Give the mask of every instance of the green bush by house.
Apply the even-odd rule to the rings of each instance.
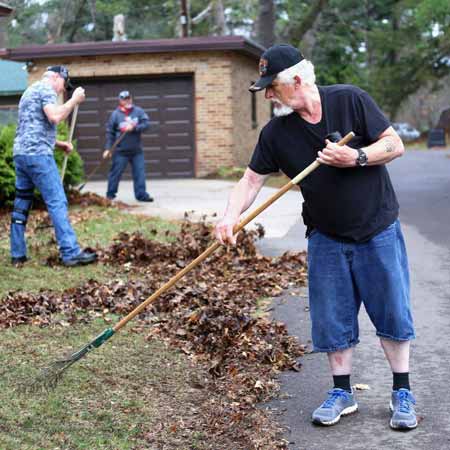
[[[15,187],[15,173],[13,159],[13,146],[16,129],[16,125],[8,125],[0,128],[0,206],[11,205],[14,199]],[[64,185],[65,189],[78,185],[82,182],[84,176],[83,165],[83,161],[77,152],[73,151],[69,156],[64,181]],[[68,139],[68,126],[64,121],[58,125],[57,132],[57,139],[63,141]],[[57,165],[61,169],[64,157],[64,152],[58,149],[54,153]],[[74,149],[76,149],[76,141],[74,141]]]

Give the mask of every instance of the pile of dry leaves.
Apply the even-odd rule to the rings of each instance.
[[[285,326],[263,317],[256,318],[256,312],[260,298],[277,296],[286,288],[305,284],[306,274],[306,258],[304,253],[286,254],[277,258],[263,257],[256,252],[255,239],[264,233],[260,231],[241,232],[236,248],[222,248],[190,272],[171,289],[156,300],[133,325],[135,330],[147,333],[149,339],[163,339],[177,347],[193,360],[207,369],[210,375],[207,387],[215,393],[208,401],[210,431],[214,433],[231,432],[235,426],[239,433],[239,448],[258,448],[256,430],[263,413],[255,408],[256,404],[273,396],[277,386],[273,378],[280,370],[296,369],[296,358],[304,354],[304,347],[287,334]],[[129,274],[129,281],[112,280],[104,285],[92,280],[79,287],[68,290],[61,294],[47,291],[36,294],[12,293],[6,296],[0,304],[0,329],[26,323],[46,326],[57,318],[71,323],[101,315],[109,322],[108,313],[126,315],[202,252],[212,241],[211,230],[206,224],[185,222],[179,234],[169,243],[146,239],[140,234],[120,234],[108,249],[98,249],[101,263],[118,266]]]
[[[126,208],[130,208],[130,206],[124,203],[117,201],[113,202],[105,197],[99,195],[91,192],[87,192],[83,193],[77,189],[73,189],[67,192],[67,196],[68,202],[71,206],[75,205],[79,205],[84,207],[93,205],[100,206],[109,207],[113,205],[121,209]]]
[[[120,202],[112,202],[108,199],[91,192],[87,193],[81,193],[77,190],[70,190],[67,195],[68,201],[71,206],[77,205],[83,208],[71,212],[71,223],[74,224],[93,217],[92,209],[87,208],[92,206],[113,207],[121,209],[130,208],[130,206]],[[27,224],[27,235],[29,236],[35,233],[52,227],[52,223],[47,211],[46,207],[41,198],[37,197],[33,200],[32,207]],[[0,210],[0,234],[3,236],[9,236],[10,218],[12,207],[2,207]]]

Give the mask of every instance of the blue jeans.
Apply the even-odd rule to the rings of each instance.
[[[317,231],[313,232],[308,241],[308,263],[310,310],[312,325],[312,338],[315,351],[330,352],[349,348],[359,343],[358,313],[362,302],[375,328],[378,336],[397,341],[407,341],[415,337],[410,305],[408,264],[404,240],[398,220],[365,243],[344,243],[336,241]]]
[[[133,183],[135,198],[138,200],[146,200],[149,196],[146,190],[145,161],[143,151],[140,150],[130,155],[120,151],[115,151],[112,158],[112,166],[110,170],[108,178],[107,197],[110,198],[115,198],[118,190],[120,179],[129,162],[131,163],[132,169]]]
[[[14,160],[16,175],[16,196],[12,213],[11,234],[11,257],[18,257],[26,256],[27,252],[25,237],[25,231],[28,214],[32,203],[33,191],[35,187],[39,190],[45,202],[54,227],[61,258],[66,261],[78,255],[80,251],[75,234],[68,217],[68,204],[53,155],[16,155]]]

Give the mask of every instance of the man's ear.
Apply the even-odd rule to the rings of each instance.
[[[300,87],[302,83],[302,79],[297,75],[295,75],[294,78],[295,84],[294,82],[295,87]]]

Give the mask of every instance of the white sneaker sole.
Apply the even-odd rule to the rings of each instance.
[[[417,426],[418,425],[417,420],[416,420],[415,424],[411,425],[404,423],[396,425],[394,424],[393,423],[392,418],[390,421],[390,427],[395,430],[402,430],[415,429]],[[392,414],[394,409],[393,406],[392,401],[390,401],[389,409]]]
[[[340,421],[342,415],[343,416],[349,415],[353,413],[354,413],[358,410],[358,406],[356,402],[355,404],[346,408],[334,419],[330,421],[323,421],[319,419],[314,419],[313,417],[313,423],[322,425],[326,426],[330,426],[335,424]]]

